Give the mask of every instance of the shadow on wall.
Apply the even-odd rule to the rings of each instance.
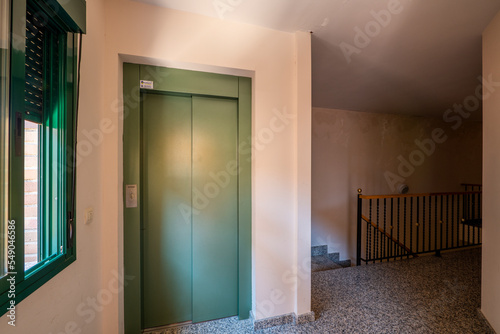
[[[356,245],[356,207],[357,189],[362,188],[364,194],[383,194],[396,193],[399,185],[405,182],[409,187],[409,193],[452,191],[461,191],[460,183],[481,183],[482,163],[482,122],[464,122],[458,129],[453,129],[439,118],[407,116],[377,113],[367,113],[317,108],[313,110],[312,167],[312,246],[328,244],[330,252],[340,252],[340,258],[354,260]]]

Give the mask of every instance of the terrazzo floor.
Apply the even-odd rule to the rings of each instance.
[[[461,334],[472,333],[491,334],[495,333],[479,315],[480,297],[481,248],[444,254],[441,258],[432,256],[387,263],[317,272],[312,274],[312,309],[316,315],[316,322],[299,325],[286,325],[255,331],[250,320],[238,321],[236,317],[156,331],[147,333],[175,334],[184,333],[303,333],[446,333]]]

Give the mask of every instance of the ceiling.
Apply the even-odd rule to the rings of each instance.
[[[482,70],[481,57],[481,33],[500,9],[500,0],[271,0],[137,0],[147,3],[214,17],[253,24],[284,31],[312,31],[312,56],[313,106],[327,108],[372,112],[381,112],[441,117],[447,109],[463,102],[465,98],[475,93]],[[482,118],[479,112],[474,115],[475,120]]]

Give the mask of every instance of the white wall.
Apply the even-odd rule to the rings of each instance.
[[[101,163],[100,146],[91,144],[91,150],[78,158],[77,187],[77,260],[27,298],[17,305],[17,320],[15,328],[7,325],[6,316],[0,322],[0,333],[100,333],[102,325],[102,313],[94,310],[88,303],[89,299],[98,298],[101,287],[101,270],[100,266],[101,248],[101,236],[100,229],[102,224],[101,207],[101,184],[98,176],[101,172]],[[78,138],[79,142],[89,141],[82,132],[97,128],[101,117],[103,90],[101,75],[103,68],[101,56],[104,51],[104,22],[102,0],[87,1],[88,21],[88,33],[84,38],[81,97],[80,120]],[[95,211],[94,223],[88,225],[83,225],[83,214],[86,207],[93,207]],[[117,294],[112,294],[112,298],[117,298]],[[97,303],[99,309],[104,305]]]
[[[429,143],[435,129],[442,129],[447,139],[442,143],[434,142],[435,150],[423,155],[424,159],[422,165],[414,167],[414,172],[407,176],[403,173],[404,181],[409,187],[411,193],[451,191],[461,191],[460,183],[481,183],[482,137],[481,122],[464,122],[455,129],[451,127],[458,125],[457,121],[447,123],[437,118],[416,117],[313,108],[312,201],[312,245],[329,245],[329,252],[340,252],[340,258],[355,260],[356,240],[356,221],[357,189],[361,188],[366,195],[396,193],[386,179],[387,171],[400,176],[398,170],[400,163],[399,156],[409,161],[416,161],[416,150],[422,151],[414,141]],[[399,183],[390,181],[396,189]],[[426,150],[430,150],[432,145],[427,143]]]
[[[307,206],[301,209],[297,206],[297,180],[307,180],[307,168],[298,169],[298,132],[302,137],[307,131],[302,132],[302,125],[297,123],[297,109],[305,107],[308,92],[302,93],[300,103],[297,94],[297,78],[310,76],[310,63],[305,56],[297,57],[295,46],[308,47],[307,42],[303,35],[298,37],[292,34],[152,6],[127,0],[106,0],[106,46],[104,79],[106,99],[103,118],[111,120],[115,131],[105,137],[100,176],[103,192],[103,238],[102,279],[105,283],[112,277],[110,273],[115,270],[122,271],[123,233],[122,196],[122,122],[119,116],[122,81],[122,61],[134,59],[139,62],[184,68],[240,74],[242,70],[253,74],[253,137],[254,156],[252,172],[253,200],[253,311],[258,319],[299,311],[304,313],[310,310],[308,267],[300,269],[305,281],[298,277],[298,254],[310,246],[310,239],[298,241],[297,233],[301,226],[309,226],[311,218],[298,222],[297,215],[307,211]],[[123,300],[119,299],[105,309],[102,333],[116,333],[122,331],[123,317]],[[309,158],[305,156],[302,163],[306,165]],[[308,109],[299,109],[307,114]],[[298,298],[298,292],[305,292]]]
[[[296,227],[297,249],[295,262],[298,264],[298,278],[300,278],[300,289],[297,290],[295,312],[298,315],[304,314],[310,312],[311,308],[311,285],[310,268],[311,246],[311,160],[312,103],[311,50],[311,36],[309,32],[301,32],[296,34],[295,44],[296,62],[298,65],[296,69],[296,87],[297,103],[296,154],[295,158],[297,166],[296,175],[297,175],[296,198],[297,206]]]
[[[484,143],[483,156],[484,154],[483,171],[484,184],[483,193],[483,215],[482,280],[482,302],[481,309],[483,313],[497,332],[500,332],[500,262],[499,258],[500,250],[500,225],[498,219],[498,200],[500,192],[500,180],[499,176],[500,164],[500,156],[499,152],[500,142],[500,134],[498,130],[500,123],[500,92],[497,85],[491,89],[483,89],[484,100],[483,121]],[[483,34],[483,76],[487,77],[491,74],[494,82],[500,82],[500,12],[489,25]]]

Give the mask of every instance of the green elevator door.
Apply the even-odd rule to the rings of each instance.
[[[142,108],[143,122],[143,180],[145,187],[143,194],[144,207],[143,222],[143,304],[144,328],[148,328],[187,321],[198,322],[236,315],[238,298],[238,207],[236,166],[237,162],[237,101],[227,99],[147,94],[144,99]]]

